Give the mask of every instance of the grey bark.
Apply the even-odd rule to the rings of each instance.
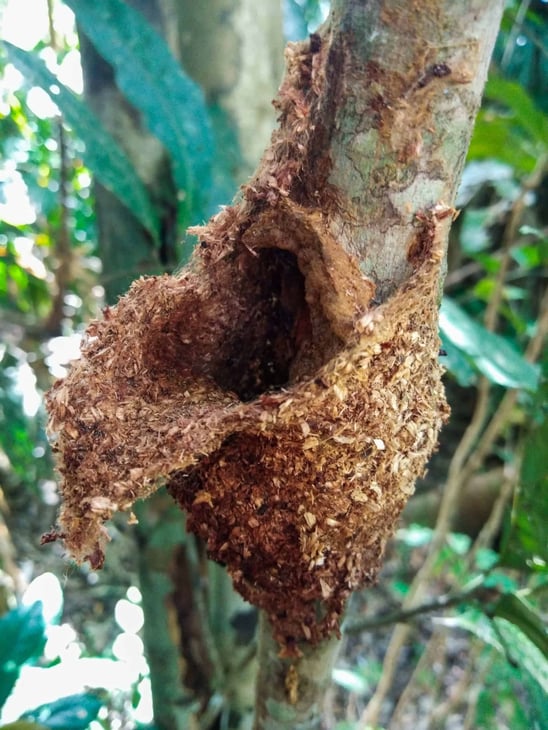
[[[330,44],[318,115],[310,121],[312,157],[308,161],[307,195],[320,201],[326,187],[336,190],[338,212],[330,218],[331,230],[345,250],[356,256],[364,273],[376,281],[378,298],[383,302],[410,275],[409,249],[417,216],[437,205],[453,205],[503,8],[503,0],[436,0],[414,4],[403,0],[334,0],[329,20],[321,30],[321,43]],[[261,622],[261,667],[257,690],[255,730],[309,729],[322,727],[322,702],[326,677],[338,650],[337,641],[320,642],[315,648],[305,647],[303,659],[274,661],[269,625]],[[319,682],[308,682],[309,667],[314,665]],[[293,675],[303,694],[287,678]]]
[[[338,212],[328,218],[331,231],[344,249],[357,257],[364,272],[376,282],[379,299],[384,300],[410,275],[408,256],[417,216],[437,205],[452,205],[477,110],[502,9],[502,0],[433,0],[415,4],[400,0],[334,0],[331,17],[321,32],[321,42],[329,47],[318,112],[310,122],[309,158],[304,162],[302,183],[308,200],[316,200],[320,209],[326,190],[336,191]],[[257,692],[255,729],[317,728],[321,727],[321,704],[338,644],[332,638],[314,647],[302,647],[302,659],[277,659],[268,625],[261,623],[261,664]],[[195,46],[190,33],[180,55],[190,63],[204,50],[204,61],[197,63],[197,75],[218,57],[225,76],[219,85],[204,76],[211,97],[224,104],[228,116],[252,106],[248,92],[226,94],[235,69],[246,69],[245,47],[219,34],[219,56],[214,45]],[[157,601],[175,604],[169,589],[171,547],[161,555],[155,554],[158,583],[150,584],[151,592],[158,586]],[[177,698],[164,697],[170,708],[157,707],[160,728],[182,727],[184,722],[173,703]],[[244,4],[235,6],[220,2],[211,6],[219,18],[239,17],[238,29],[245,25]],[[270,55],[260,43],[252,44],[251,61]],[[189,3],[180,16],[172,6],[172,16],[189,23],[194,5]],[[211,673],[211,690],[225,675]],[[119,265],[113,254],[105,257],[111,267]],[[133,244],[139,231],[126,229]],[[161,156],[151,155],[161,172]],[[166,237],[164,256],[172,239]],[[255,28],[244,36],[256,37]],[[159,517],[151,506],[153,522]],[[167,176],[159,172],[159,178],[165,183]],[[148,245],[141,234],[144,253]],[[204,636],[204,647],[210,646],[208,637]],[[109,293],[122,286],[119,280]],[[149,542],[146,549],[158,547]]]

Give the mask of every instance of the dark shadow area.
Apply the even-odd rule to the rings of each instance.
[[[225,332],[219,355],[211,374],[216,383],[225,390],[234,391],[242,401],[250,401],[262,393],[282,388],[290,382],[290,370],[292,363],[300,349],[311,336],[311,328],[309,311],[305,298],[305,280],[298,267],[296,255],[273,247],[240,254],[236,268],[240,275],[229,294],[234,310],[230,328]]]

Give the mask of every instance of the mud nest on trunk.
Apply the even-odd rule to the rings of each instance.
[[[298,56],[282,94],[282,124],[256,177],[239,203],[222,211],[199,232],[200,242],[191,267],[176,276],[144,278],[88,328],[81,355],[66,378],[57,382],[47,396],[51,435],[58,458],[63,502],[57,532],[72,556],[100,568],[108,535],[104,524],[118,510],[126,510],[163,484],[187,515],[187,527],[206,541],[209,556],[225,565],[242,596],[266,611],[283,650],[291,655],[301,640],[315,642],[335,630],[349,592],[375,580],[387,540],[434,447],[446,410],[438,363],[437,304],[439,271],[449,209],[439,207],[423,214],[412,234],[411,256],[414,272],[384,305],[373,305],[374,286],[361,272],[358,263],[330,234],[328,209],[303,204],[295,188],[296,142],[305,147],[307,132],[298,103],[311,105],[317,97],[309,51]]]

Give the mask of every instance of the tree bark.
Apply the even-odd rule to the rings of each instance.
[[[433,2],[411,3],[400,0],[333,0],[330,18],[319,34],[321,44],[328,44],[325,80],[317,115],[309,124],[314,129],[305,166],[306,197],[321,200],[328,185],[337,190],[337,206],[331,208],[330,228],[340,245],[359,260],[362,271],[376,282],[378,301],[385,301],[411,274],[410,249],[418,214],[437,205],[452,205],[456,194],[503,9],[502,0],[437,0]],[[325,680],[338,652],[337,642],[330,638],[306,649],[303,659],[275,660],[270,624],[263,620],[260,624],[260,670],[258,679],[255,730],[274,730],[321,727]],[[309,667],[314,666],[318,682],[310,682]],[[300,677],[305,689],[298,690]]]
[[[282,9],[280,2],[257,3],[252,0],[209,0],[206,12],[202,5],[191,0],[162,0],[172,22],[172,32],[177,34],[172,43],[176,48],[183,67],[202,88],[211,107],[222,112],[230,121],[229,125],[236,131],[235,142],[240,153],[232,170],[234,179],[240,184],[253,172],[267,144],[274,125],[274,117],[271,101],[281,81],[283,70]]]
[[[452,206],[501,13],[502,0],[410,3],[399,0],[335,0],[329,20],[319,33],[287,49],[288,70],[279,94],[280,125],[255,175],[236,202],[199,229],[200,247],[192,268],[175,277],[139,281],[102,322],[91,325],[92,339],[71,374],[48,396],[53,430],[59,433],[64,503],[60,521],[67,547],[79,558],[101,565],[105,540],[104,524],[116,509],[129,509],[136,498],[150,495],[163,477],[173,498],[187,513],[188,527],[206,541],[209,554],[227,567],[240,593],[267,613],[261,633],[262,664],[257,691],[256,729],[315,728],[321,726],[321,702],[337,645],[333,638],[347,597],[355,588],[375,581],[386,542],[433,448],[446,413],[438,361],[437,307]],[[273,661],[273,641],[280,647],[279,661]]]

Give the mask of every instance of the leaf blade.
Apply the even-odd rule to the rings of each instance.
[[[471,358],[474,366],[493,383],[509,388],[520,388],[532,391],[538,389],[539,373],[537,368],[526,360],[501,336],[489,331],[473,319],[454,300],[444,297],[440,310],[440,331],[443,339],[450,341],[453,345]]]
[[[152,235],[158,241],[159,222],[147,192],[137,175],[130,161],[117,143],[104,128],[99,120],[84,103],[58,81],[55,77],[37,57],[5,41],[4,43],[10,62],[18,68],[31,83],[45,90],[59,107],[67,122],[85,144],[86,151],[83,156],[86,164],[98,180],[109,190],[118,197]]]
[[[148,128],[164,145],[171,155],[175,181],[183,198],[181,205],[186,226],[206,204],[200,188],[207,190],[213,156],[213,136],[202,91],[184,72],[173,56],[164,40],[137,11],[119,0],[103,0],[99,3],[90,3],[85,0],[67,0],[67,5],[73,10],[81,27],[100,53],[114,67],[118,86],[126,97],[141,113]]]

